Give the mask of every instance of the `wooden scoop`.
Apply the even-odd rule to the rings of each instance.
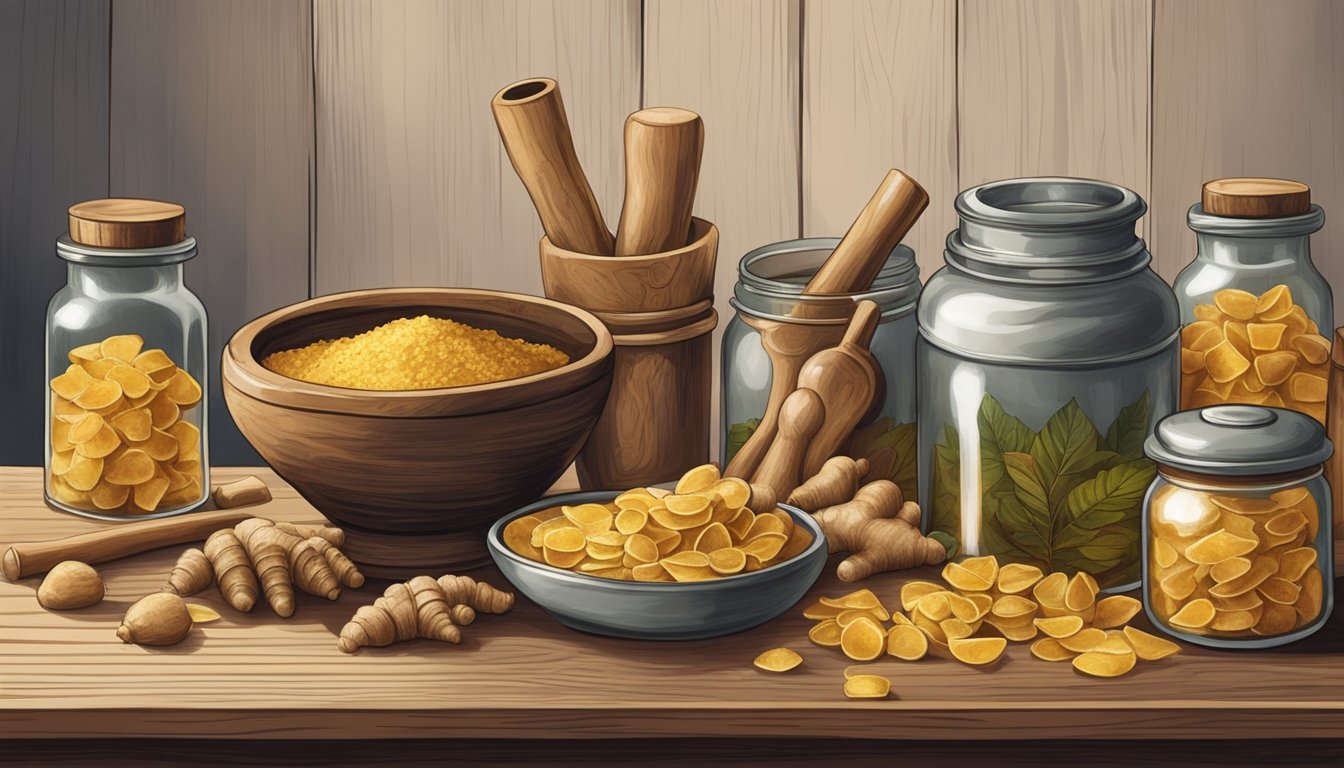
[[[615,256],[656,254],[677,249],[687,245],[704,141],[703,121],[696,113],[683,109],[668,107],[654,107],[632,113],[626,120],[624,136],[626,162],[624,199],[615,242]]]
[[[614,251],[614,241],[578,159],[557,82],[547,78],[534,78],[513,83],[496,94],[492,101],[492,109],[501,138],[515,170],[530,195],[547,236],[558,247],[578,253],[611,256]]]
[[[807,448],[818,429],[822,428],[826,419],[825,407],[817,393],[807,388],[798,388],[787,397],[781,409],[779,419],[779,431],[751,481],[753,485],[761,485],[771,488],[778,499],[787,498],[802,481],[801,471]]]
[[[928,195],[918,183],[899,170],[891,169],[836,248],[803,290],[803,295],[848,294],[868,289],[895,247],[908,232],[928,204]],[[763,345],[772,362],[772,381],[767,408],[757,428],[726,468],[725,475],[745,478],[752,475],[774,439],[780,407],[785,399],[797,386],[798,374],[807,358],[836,341],[833,325],[791,324],[780,321],[754,322],[747,320],[761,331]],[[796,315],[808,315],[808,310],[800,310]]]
[[[820,470],[825,461],[835,455],[868,410],[877,390],[879,365],[868,349],[882,315],[877,303],[864,301],[859,304],[843,338],[837,346],[822,350],[808,358],[798,376],[798,386],[815,392],[824,406],[825,420],[808,444],[802,467],[802,478],[810,478]]]

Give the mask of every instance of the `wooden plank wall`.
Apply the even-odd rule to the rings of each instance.
[[[739,257],[755,246],[800,235],[840,235],[888,166],[906,168],[930,189],[932,205],[910,238],[926,277],[941,265],[942,239],[955,224],[950,198],[961,188],[1007,176],[1056,174],[1100,177],[1128,185],[1149,199],[1151,212],[1141,224],[1161,273],[1170,280],[1194,254],[1184,216],[1205,178],[1235,174],[1282,175],[1306,180],[1332,220],[1344,206],[1344,65],[1344,7],[1333,0],[324,0],[108,0],[100,2],[0,0],[0,363],[27,373],[0,383],[0,402],[15,403],[15,427],[0,435],[0,463],[40,462],[41,332],[45,302],[64,274],[51,249],[69,202],[110,193],[156,195],[182,200],[203,250],[188,279],[208,304],[216,347],[250,316],[306,296],[376,285],[462,285],[539,292],[536,217],[497,140],[486,102],[500,86],[520,77],[549,74],[560,79],[579,152],[607,218],[615,223],[623,185],[621,123],[639,106],[680,105],[702,113],[708,137],[697,213],[718,223],[722,233],[716,289],[723,328]],[[212,419],[214,459],[221,464],[253,460],[216,400]],[[1317,265],[1338,285],[1344,285],[1343,238],[1330,223],[1314,241]]]

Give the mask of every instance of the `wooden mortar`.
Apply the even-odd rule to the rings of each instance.
[[[546,236],[540,242],[543,283],[547,297],[593,311],[612,333],[616,349],[612,385],[605,409],[576,460],[580,483],[584,489],[616,490],[674,480],[689,467],[708,462],[713,330],[718,318],[712,307],[714,270],[718,240],[718,230],[706,220],[692,219],[692,243],[661,254],[612,258],[558,249]]]

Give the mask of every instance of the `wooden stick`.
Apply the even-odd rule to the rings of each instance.
[[[842,240],[805,287],[804,294],[814,295],[855,293],[869,288],[891,253],[913,226],[929,203],[928,194],[916,181],[899,170],[891,169],[870,200],[858,216]]]
[[[880,367],[868,349],[881,317],[881,310],[873,301],[862,301],[857,307],[844,336],[838,345],[818,352],[809,358],[798,375],[797,384],[815,391],[825,408],[825,419],[808,444],[802,466],[802,478],[814,476],[845,442],[868,410],[876,392],[877,379],[874,371]]]
[[[633,112],[625,122],[624,141],[626,162],[624,199],[615,242],[615,256],[656,254],[680,248],[687,245],[704,141],[703,121],[696,113],[679,108],[655,107]]]
[[[555,81],[547,78],[535,78],[514,83],[501,90],[492,100],[492,109],[501,138],[515,170],[529,193],[548,238],[558,247],[579,253],[611,256],[614,251],[614,239],[608,228],[578,159],[558,86]]]
[[[778,422],[778,433],[761,462],[750,483],[769,487],[777,500],[787,498],[802,481],[801,473],[806,449],[816,432],[825,422],[825,407],[816,393],[806,388],[798,388],[787,397],[781,409]]]
[[[54,540],[13,544],[3,555],[3,573],[10,582],[45,572],[63,560],[76,560],[90,564],[113,560],[170,545],[201,541],[217,530],[231,527],[253,516],[243,511],[224,510],[186,514],[181,516],[114,525],[97,531]]]

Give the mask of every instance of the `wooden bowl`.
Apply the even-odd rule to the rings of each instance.
[[[346,553],[367,565],[386,564],[397,568],[466,566],[488,562],[482,533],[502,514],[542,495],[574,459],[603,410],[610,386],[613,362],[613,339],[598,318],[583,310],[540,297],[473,289],[406,288],[365,290],[321,297],[280,309],[247,323],[231,339],[221,360],[225,400],[240,430],[272,468],[327,517],[346,528],[351,541]],[[308,383],[263,368],[258,361],[273,352],[303,346],[317,340],[357,334],[394,319],[424,313],[557,347],[569,355],[570,364],[528,377],[466,387],[401,391],[367,391]]]

